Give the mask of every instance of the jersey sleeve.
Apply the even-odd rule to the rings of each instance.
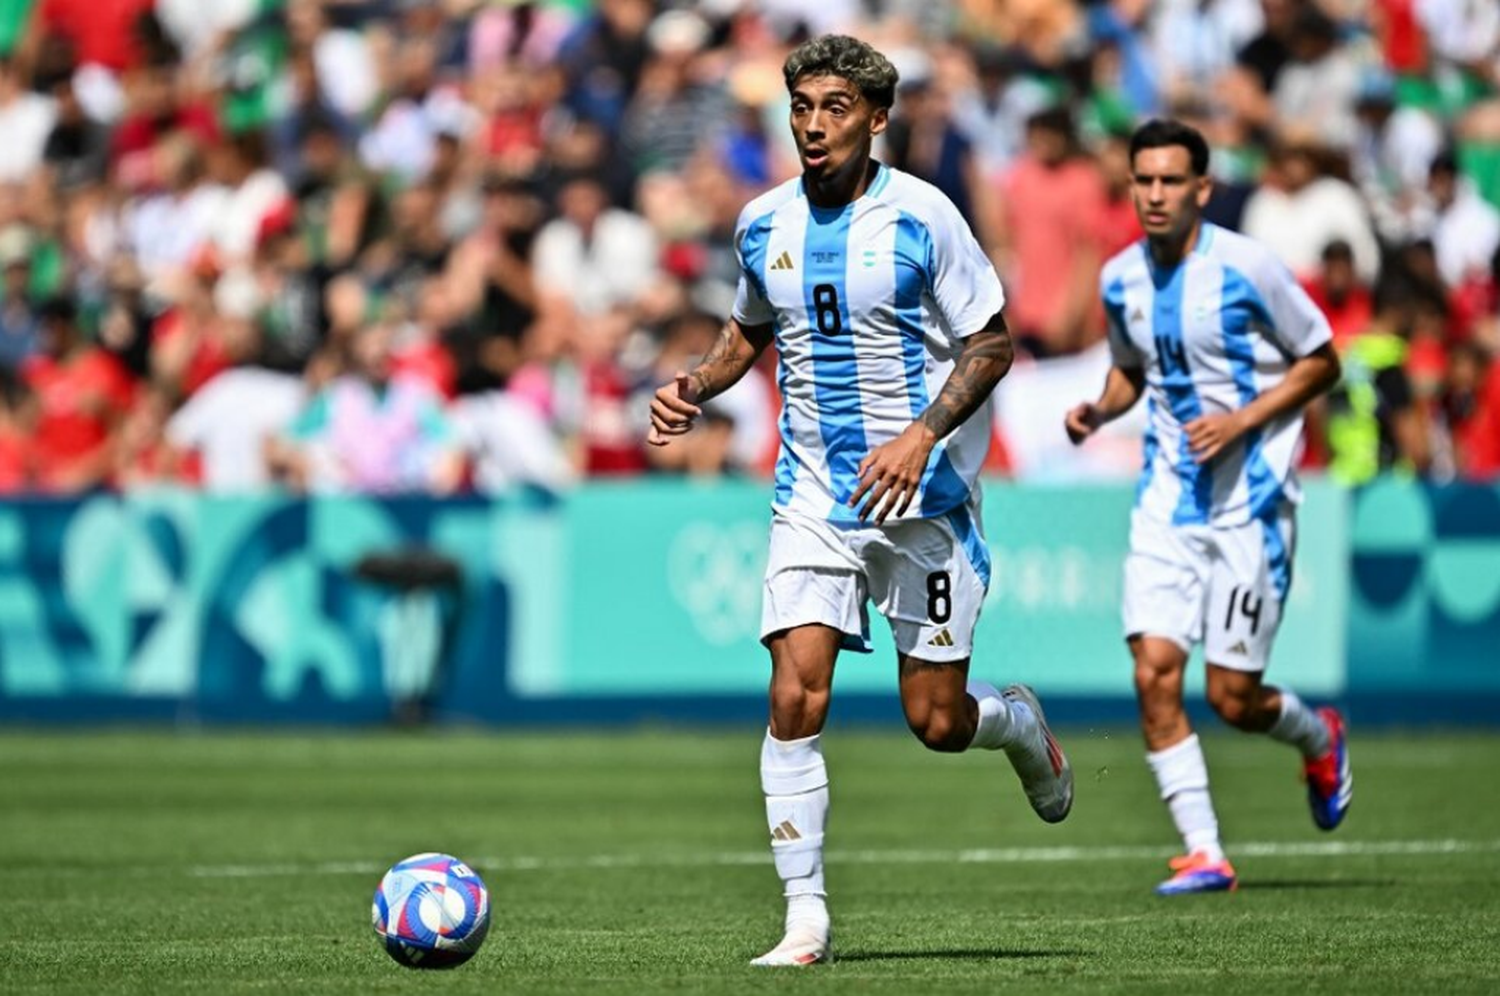
[[[743,326],[758,326],[773,323],[774,313],[767,297],[764,280],[764,267],[770,227],[771,216],[767,214],[757,218],[752,218],[748,207],[736,224],[735,248],[739,271],[735,300],[732,311],[733,318]]]
[[[993,265],[956,208],[944,198],[934,211],[929,227],[931,241],[928,276],[931,294],[939,313],[955,337],[962,338],[982,330],[1004,306],[1005,295]]]
[[[1262,266],[1261,288],[1271,322],[1267,335],[1286,352],[1298,358],[1307,356],[1332,340],[1332,333],[1327,319],[1287,268],[1279,260],[1267,259]]]
[[[1140,369],[1146,365],[1146,358],[1130,339],[1125,324],[1124,284],[1106,270],[1100,276],[1100,294],[1107,325],[1107,339],[1113,365],[1123,369]]]

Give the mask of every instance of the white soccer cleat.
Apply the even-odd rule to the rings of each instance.
[[[775,948],[750,962],[753,967],[775,967],[788,966],[797,967],[832,962],[831,934],[830,930],[807,926],[794,926],[789,928],[784,938]]]
[[[1001,693],[1007,701],[1024,703],[1034,714],[1036,721],[1036,733],[1022,743],[1006,748],[1006,752],[1021,781],[1024,790],[1035,812],[1047,823],[1058,823],[1068,816],[1073,800],[1073,773],[1065,754],[1048,727],[1039,701],[1030,687],[1023,684],[1012,684]]]

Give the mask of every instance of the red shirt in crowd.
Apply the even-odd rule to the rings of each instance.
[[[1452,425],[1459,477],[1469,480],[1492,480],[1500,477],[1500,362],[1491,362],[1485,379],[1477,393],[1474,406],[1466,417]]]
[[[1015,269],[1012,284],[1007,287],[1007,323],[1021,334],[1043,336],[1052,331],[1060,310],[1069,306],[1070,284],[1079,247],[1091,243],[1097,247],[1106,217],[1106,187],[1095,164],[1078,158],[1051,169],[1032,157],[1022,157],[1002,181],[1005,200],[1011,207],[1008,226]],[[1052,348],[1067,350],[1079,344],[1071,342],[1049,343]]]
[[[36,484],[40,490],[74,490],[80,485],[77,476],[82,463],[98,457],[110,438],[113,427],[128,410],[133,397],[133,385],[128,374],[113,356],[97,348],[86,346],[61,362],[45,355],[34,356],[23,366],[23,377],[36,398],[37,416],[32,440]]]
[[[50,33],[60,35],[72,44],[79,63],[97,63],[118,72],[137,65],[142,57],[137,40],[136,25],[143,14],[153,10],[156,0],[42,0],[38,13],[43,27]]]
[[[1369,330],[1374,314],[1372,294],[1364,287],[1355,287],[1346,294],[1343,301],[1336,304],[1331,301],[1319,279],[1303,281],[1304,288],[1313,302],[1326,317],[1331,328],[1335,347],[1342,348],[1348,341]]]

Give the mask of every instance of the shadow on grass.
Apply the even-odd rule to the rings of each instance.
[[[1092,956],[1093,952],[1073,950],[959,949],[934,949],[890,951],[871,950],[835,953],[835,964],[843,962],[872,962],[890,960],[998,960],[1056,958],[1071,958]]]
[[[1239,886],[1240,891],[1311,890],[1370,889],[1394,888],[1400,883],[1395,879],[1258,879],[1251,881],[1240,881]]]

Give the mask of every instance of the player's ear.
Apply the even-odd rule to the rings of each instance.
[[[1197,189],[1195,193],[1195,200],[1199,208],[1201,209],[1206,207],[1212,195],[1213,187],[1213,180],[1209,175],[1198,178],[1197,185]]]
[[[870,134],[873,136],[881,134],[886,130],[889,119],[889,109],[882,107],[876,107],[871,115],[870,124]]]

